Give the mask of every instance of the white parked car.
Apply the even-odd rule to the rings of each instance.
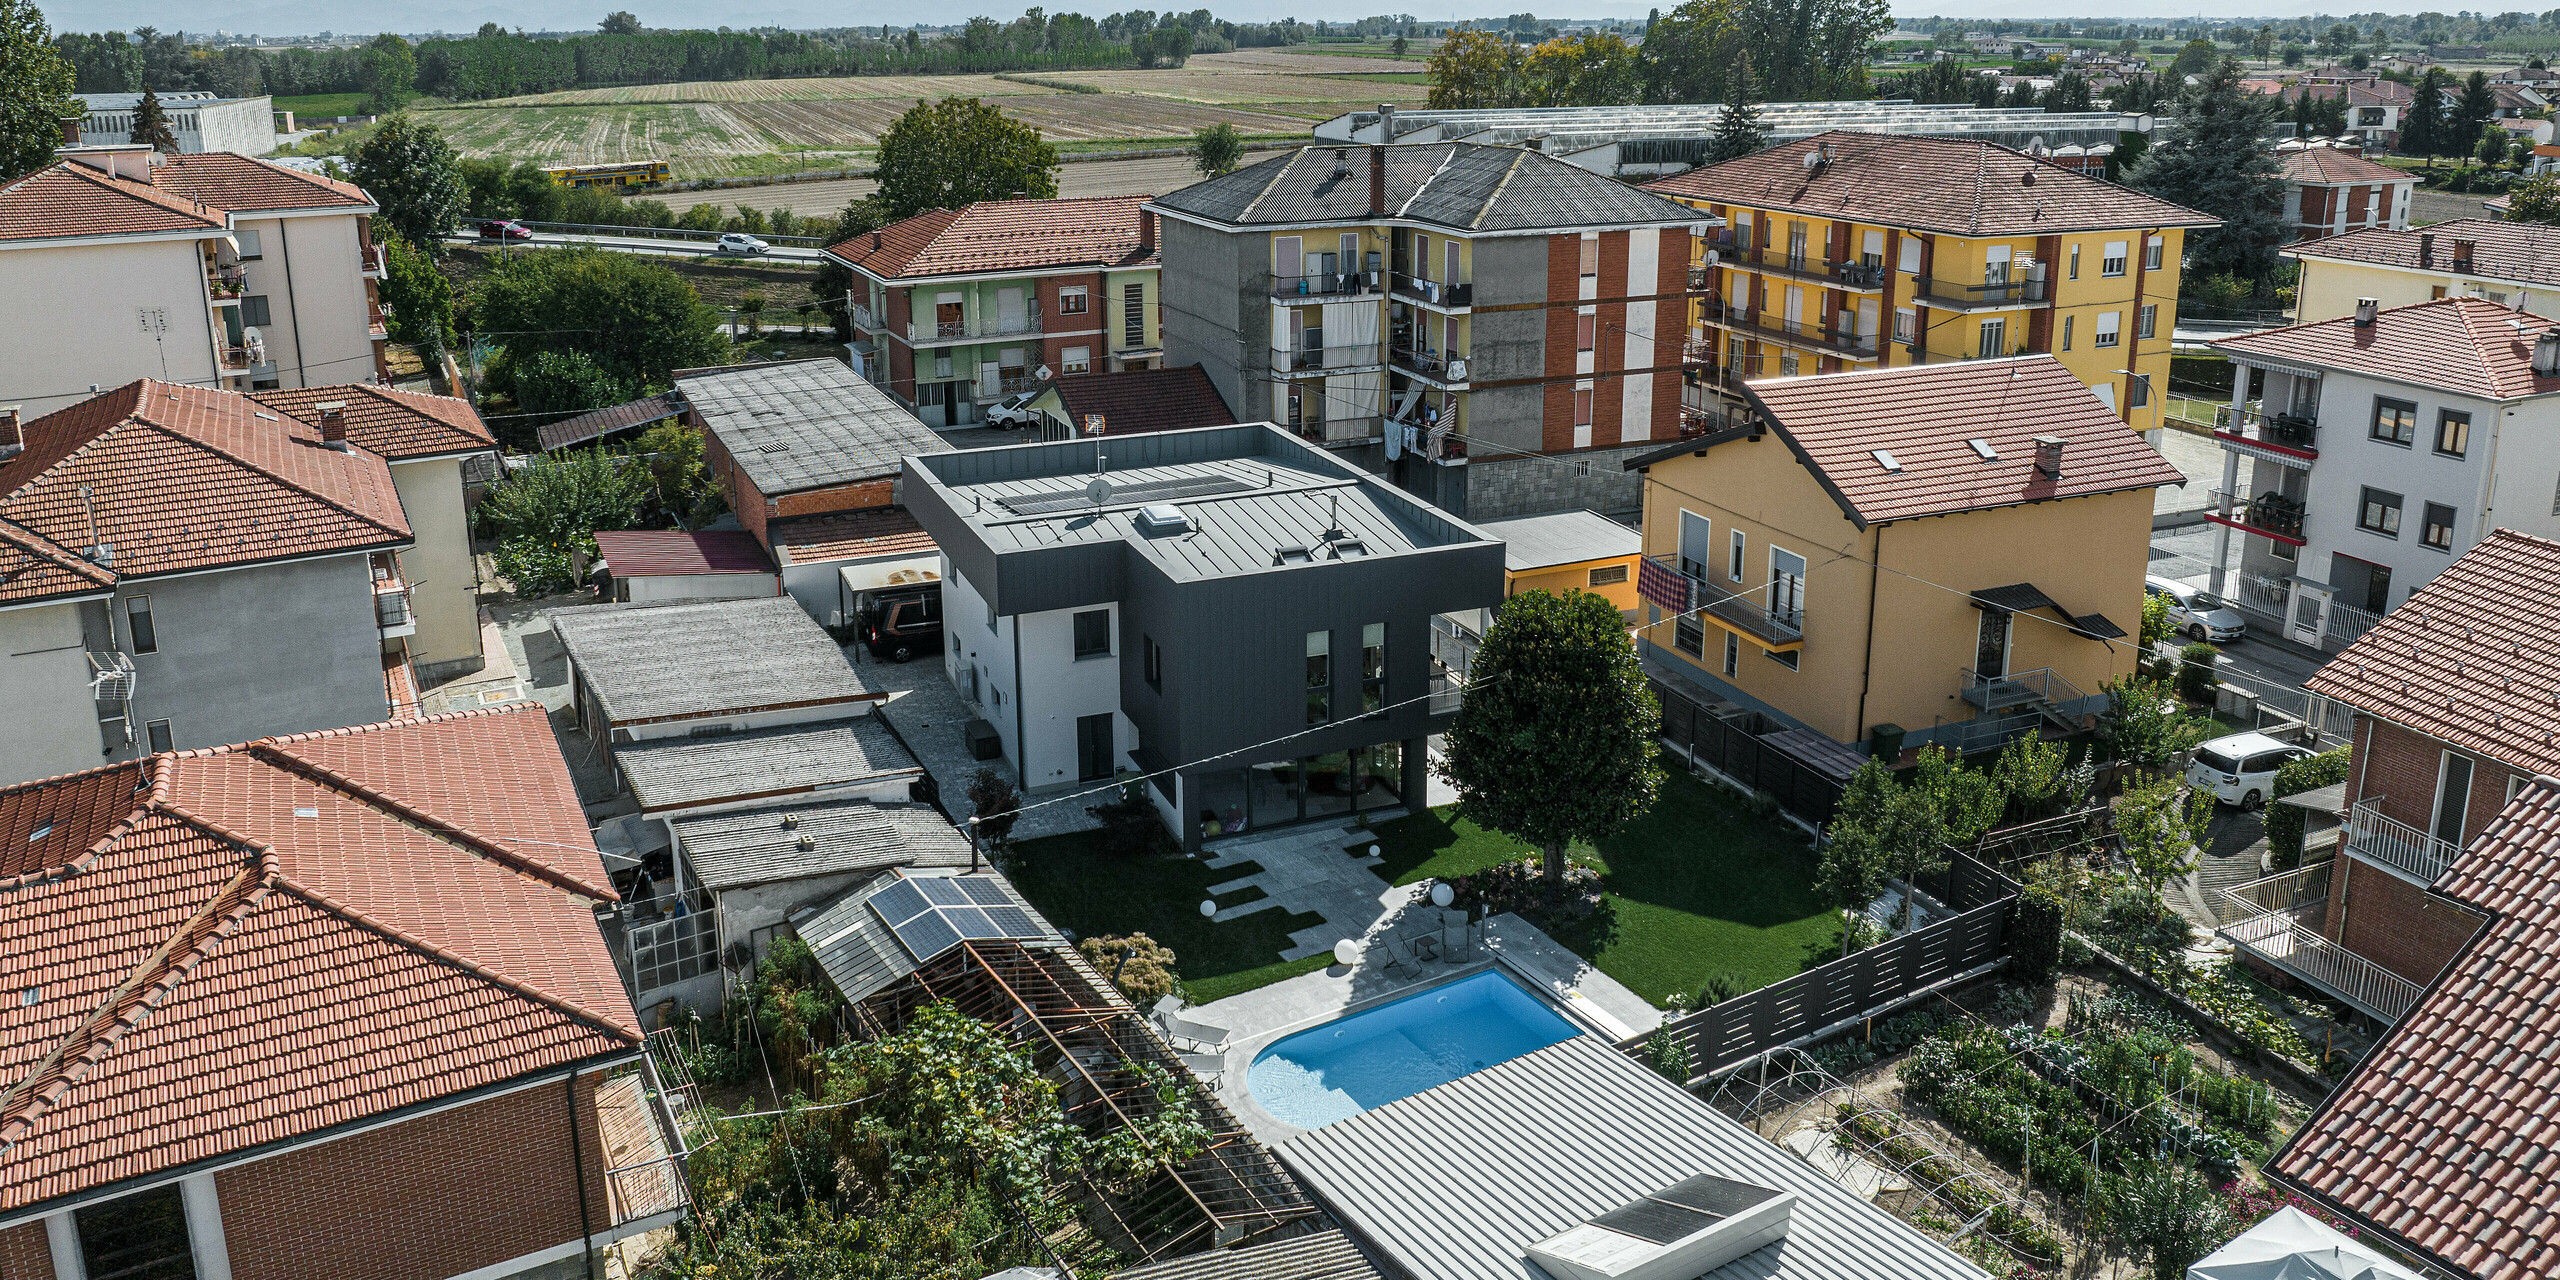
[[[1038,426],[1041,415],[1035,413],[1028,407],[1040,393],[1036,391],[1021,391],[984,407],[983,416],[985,426],[1001,428],[1031,428]]]
[[[766,243],[754,236],[743,233],[723,233],[714,244],[717,253],[753,256],[766,253],[769,247]]]
[[[2248,810],[2260,809],[2273,793],[2275,773],[2285,765],[2314,754],[2310,749],[2289,744],[2264,734],[2252,732],[2233,735],[2206,742],[2193,751],[2186,779],[2196,789],[2213,795],[2218,801]]]
[[[2220,643],[2243,638],[2246,633],[2245,620],[2226,600],[2200,588],[2157,576],[2148,576],[2145,581],[2146,596],[2165,596],[2169,601],[2168,614],[2173,631],[2193,641]]]

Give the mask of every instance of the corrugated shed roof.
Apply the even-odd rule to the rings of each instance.
[[[825,253],[851,266],[886,279],[1059,270],[1074,268],[1123,269],[1154,264],[1156,253],[1141,246],[1140,210],[1148,196],[1109,196],[1069,199],[986,201],[958,210],[933,210],[828,247]]]
[[[133,179],[118,179],[80,162],[60,161],[0,188],[0,240],[129,235],[196,230],[209,235],[225,234],[230,224],[225,211]]]
[[[766,533],[774,545],[783,549],[793,564],[842,559],[861,559],[929,553],[937,548],[933,539],[913,515],[901,507],[877,507],[769,522]]]
[[[2560,377],[2537,377],[2532,371],[2532,349],[2536,338],[2553,324],[2547,319],[2513,311],[2483,298],[2451,297],[2380,311],[2372,325],[2358,325],[2353,315],[2214,340],[2217,351],[2340,370],[2485,398],[2504,399],[2560,393]]]
[[[2421,998],[2271,1159],[2267,1171],[2344,1209],[2458,1274],[2486,1280],[2539,1280],[2560,1275],[2560,1183],[2551,1162],[2560,1131],[2560,1076],[2548,1048],[2560,1035],[2560,786],[2547,779],[2526,784],[2436,886],[2446,896],[2492,915]]]
[[[2072,171],[1995,143],[1835,130],[1647,184],[1645,190],[1683,199],[1789,211],[1966,236],[2024,236],[2107,229],[2136,230],[2219,225],[2218,218]],[[1816,172],[1807,170],[1805,156],[1827,145],[1832,158]]]
[[[775,568],[754,536],[741,530],[626,530],[596,532],[593,536],[603,559],[615,577],[721,574],[774,574]]]
[[[1476,527],[1487,536],[1506,543],[1506,567],[1513,572],[1642,554],[1642,533],[1590,510],[1575,510],[1495,521],[1477,522]]]
[[[1575,1037],[1293,1138],[1276,1148],[1284,1163],[1390,1265],[1417,1280],[1547,1280],[1525,1257],[1524,1248],[1675,1182],[1703,1173],[1796,1195],[1789,1238],[1707,1272],[1703,1280],[1984,1280],[1984,1272],[1592,1036]]]
[[[236,212],[338,208],[351,214],[371,212],[376,204],[361,187],[320,174],[296,170],[232,151],[168,154],[154,170],[154,183],[173,194]]]
[[[614,756],[644,812],[658,812],[742,799],[816,792],[897,775],[921,773],[921,766],[878,715],[860,715],[817,724],[788,726],[700,738],[680,737],[647,740],[618,745]]]
[[[1999,360],[1975,360],[1849,373],[1746,382],[1745,394],[1861,527],[1875,523],[2181,484],[2185,477],[2051,355]],[[2047,477],[2036,468],[2037,436],[2059,436],[2065,443],[2060,477]],[[1981,439],[1997,456],[1987,460],[1970,444]],[[1878,451],[1889,453],[1898,469],[1887,470]],[[1683,448],[1672,445],[1651,456],[1677,455]]]
[[[796,933],[809,945],[820,964],[847,1004],[857,1004],[913,973],[919,965],[867,905],[871,897],[908,874],[895,869],[853,888],[812,914],[793,921]],[[1013,887],[1007,879],[990,867],[974,873],[992,877],[1012,904],[1026,910],[1046,933],[1047,945],[1065,949],[1065,940]],[[958,874],[950,870],[919,870],[919,876]],[[1116,998],[1116,989],[1105,989]]]
[[[2305,681],[2304,688],[2528,773],[2560,773],[2560,655],[2553,638],[2560,635],[2560,544],[2500,528],[2475,545]]]
[[[2466,218],[2406,229],[2372,228],[2287,245],[2282,252],[2294,257],[2431,270],[2451,274],[2455,242],[2465,239],[2473,243],[2472,265],[2466,274],[2485,279],[2535,284],[2560,284],[2560,227],[2502,219]],[[2421,244],[2430,246],[2429,266],[2420,268]]]
[[[1248,1248],[1215,1250],[1119,1272],[1114,1280],[1383,1280],[1384,1275],[1348,1236],[1336,1228]]]
[[[640,1045],[637,1023],[587,900],[612,897],[543,712],[523,707],[356,728],[176,755],[0,790],[0,824],[14,836],[14,875],[0,883],[0,982],[40,993],[0,1034],[0,1208],[11,1210],[314,1133]],[[510,807],[549,809],[535,831],[489,825],[502,814],[443,810],[442,797],[485,789],[491,768],[505,774]],[[335,767],[350,758],[422,762],[423,774],[371,781]]]
[[[735,600],[588,606],[554,612],[551,623],[584,683],[613,722],[626,723],[882,697],[868,688],[831,638],[788,596]]]
[[[1699,220],[1694,210],[1535,151],[1464,143],[1443,143],[1386,147],[1386,214],[1476,233],[1637,224],[1686,224]],[[1228,224],[1249,225],[1371,221],[1369,147],[1309,146],[1157,198],[1160,208]]]
[[[22,526],[0,518],[0,604],[23,604],[51,598],[91,595],[113,589],[115,575]]]
[[[877,805],[861,800],[821,800],[674,819],[670,825],[689,866],[701,882],[715,891],[860,871],[879,871],[902,866],[967,868],[972,862],[970,842],[928,805]]]
[[[778,363],[675,372],[676,390],[761,493],[770,499],[805,490],[897,476],[905,455],[947,452],[951,446],[881,389],[853,373],[843,361],[822,357]]]
[[[2416,175],[2366,160],[2356,152],[2333,147],[2312,147],[2277,152],[2278,169],[2283,179],[2289,182],[2311,185],[2387,184],[2407,184],[2416,182]]]
[[[315,405],[342,401],[350,442],[392,461],[495,449],[495,438],[472,405],[461,399],[365,384],[341,385],[253,392],[250,398],[280,413],[315,424],[321,419]]]
[[[412,534],[385,460],[361,448],[342,451],[323,444],[318,427],[239,394],[145,379],[71,405],[24,425],[26,451],[0,464],[0,515],[68,548],[104,543],[114,546],[113,570],[122,578],[407,543]]]
[[[1202,366],[1186,366],[1090,374],[1058,378],[1049,388],[1074,431],[1081,436],[1088,415],[1102,415],[1106,437],[1201,426],[1230,425],[1237,422]]]
[[[659,422],[682,413],[684,405],[676,394],[669,392],[644,397],[542,425],[536,431],[538,444],[547,451],[594,440],[613,433]]]

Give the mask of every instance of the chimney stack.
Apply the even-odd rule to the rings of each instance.
[[[1369,216],[1376,218],[1386,216],[1386,146],[1374,144],[1369,150]]]
[[[1379,105],[1380,127],[1380,142],[1391,146],[1395,141],[1395,108],[1393,103],[1383,103]]]
[[[2353,324],[2357,327],[2371,327],[2375,324],[2378,313],[2378,300],[2370,297],[2356,299]]]
[[[2560,376],[2560,325],[2543,331],[2534,344],[2531,367],[2535,377],[2551,377]]]
[[[1139,212],[1139,242],[1142,255],[1156,252],[1158,245],[1158,216],[1154,210],[1142,207]]]
[[[2419,238],[2418,266],[2425,270],[2433,267],[2432,254],[2435,237],[2433,233],[2422,232]]]
[[[319,414],[323,444],[343,452],[349,448],[345,415],[346,401],[332,401],[313,406]]]
[[[2470,239],[2455,239],[2453,247],[2453,269],[2459,272],[2469,272],[2472,268],[2476,242]]]
[[[2038,473],[2049,478],[2059,478],[2062,474],[2062,462],[2065,440],[2060,436],[2042,435],[2033,438],[2035,446],[2035,467]]]
[[[0,460],[5,460],[23,451],[23,438],[21,405],[0,405]]]
[[[60,121],[61,137],[61,145],[68,147],[76,147],[82,145],[81,132],[81,117],[65,117]]]

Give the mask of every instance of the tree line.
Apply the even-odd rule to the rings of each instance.
[[[1430,106],[1439,109],[1729,102],[1739,100],[1805,101],[1868,97],[1868,47],[1894,24],[1885,0],[1690,0],[1668,13],[1658,12],[1647,21],[1640,48],[1609,32],[1555,37],[1524,48],[1522,25],[1515,22],[1495,31],[1452,32],[1429,63]]]

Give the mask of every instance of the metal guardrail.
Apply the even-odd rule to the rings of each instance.
[[[2412,825],[2387,817],[2379,807],[2387,797],[2375,796],[2360,799],[2349,811],[2342,848],[2348,853],[2393,867],[2429,884],[2440,879],[2460,852],[2460,848]]]
[[[2256,404],[2237,408],[2224,404],[2216,407],[2214,420],[2217,432],[2239,439],[2296,450],[2316,451],[2316,415],[2287,413],[2268,414]]]
[[[1472,282],[1433,281],[1404,272],[1397,272],[1392,275],[1392,291],[1396,295],[1421,301],[1429,305],[1453,307],[1472,305]]]
[[[1337,271],[1272,277],[1271,293],[1274,298],[1284,301],[1301,298],[1374,296],[1378,291],[1374,272],[1345,272]]]
[[[2319,863],[2218,891],[2224,902],[2216,914],[2231,913],[2217,933],[2251,956],[2285,972],[2387,1024],[2398,1020],[2419,997],[2424,987],[2326,937],[2303,922],[2316,910],[2325,916],[2325,886],[2329,863]],[[2321,896],[2312,896],[2310,872],[2320,872]]]
[[[519,219],[480,218],[466,221],[457,226],[456,235],[476,236],[480,223],[494,221],[513,221],[529,230],[702,242],[715,241],[726,232],[681,228],[594,224],[573,224],[528,221]],[[829,242],[823,237],[791,236],[749,233],[770,244],[823,248]]]

